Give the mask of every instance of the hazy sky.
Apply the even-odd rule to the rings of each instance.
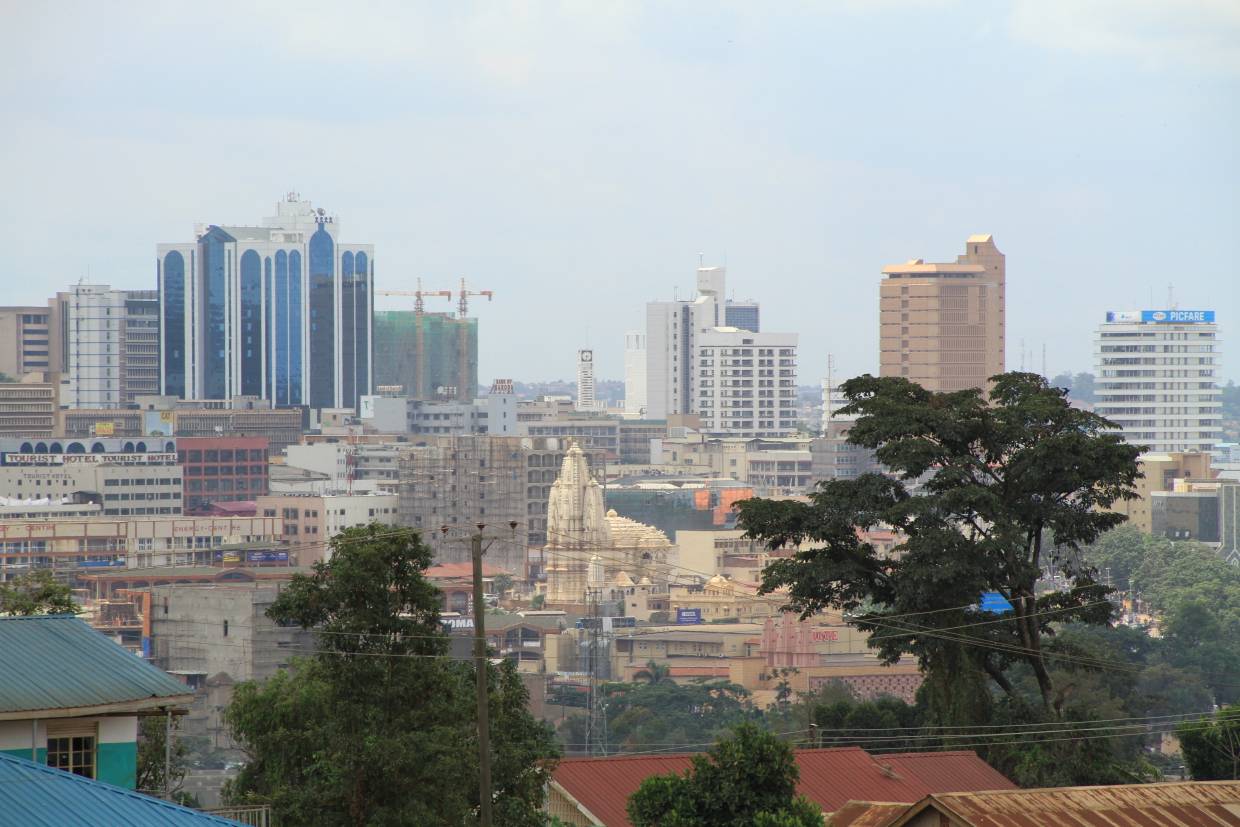
[[[1225,338],[1224,374],[1240,379],[1240,7],[1236,0],[1023,0],[1008,3],[842,0],[807,3],[384,3],[23,3],[0,0],[0,289],[0,304],[39,302],[81,276],[120,287],[154,287],[154,244],[191,239],[195,222],[256,223],[291,189],[341,217],[343,239],[375,244],[379,288],[454,287],[461,276],[497,297],[480,306],[482,379],[572,377],[577,347],[593,346],[601,378],[621,377],[623,332],[644,325],[644,301],[689,292],[698,258],[728,265],[731,293],[762,300],[764,328],[801,333],[800,380],[815,384],[832,352],[841,375],[877,370],[879,270],[912,257],[953,261],[970,233],[991,232],[1008,260],[1008,364],[1040,369],[1044,343],[1049,371],[1091,369],[1092,331],[1106,310],[1166,306],[1169,283],[1181,308],[1217,309]]]

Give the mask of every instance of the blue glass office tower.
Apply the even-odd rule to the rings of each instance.
[[[256,226],[207,225],[199,230],[193,243],[157,245],[157,268],[161,305],[161,355],[162,393],[183,398],[222,399],[240,396],[258,397],[277,407],[356,408],[360,397],[370,393],[373,382],[372,324],[373,294],[373,245],[341,244],[338,221],[292,193],[277,205],[277,215]]]

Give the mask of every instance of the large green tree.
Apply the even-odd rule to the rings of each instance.
[[[1070,406],[1063,392],[1032,373],[1005,373],[992,378],[989,389],[936,394],[902,378],[857,377],[842,385],[849,403],[841,412],[858,416],[848,441],[871,450],[890,473],[822,483],[807,502],[754,499],[740,504],[740,525],[774,549],[799,543],[803,550],[772,563],[763,574],[764,593],[787,587],[791,606],[808,615],[827,608],[847,609],[888,662],[908,653],[917,657],[926,675],[931,710],[940,722],[976,722],[989,704],[988,678],[1011,697],[1016,691],[1004,673],[1015,663],[1025,663],[1034,674],[1043,708],[1053,710],[1057,692],[1041,644],[1056,622],[1106,623],[1114,610],[1078,550],[1126,518],[1106,508],[1121,499],[1133,497],[1139,448],[1123,442],[1104,418]],[[894,555],[882,555],[857,532],[888,525],[908,536]],[[1058,568],[1072,578],[1073,590],[1038,596],[1035,585],[1047,568]],[[1013,609],[1000,617],[974,608],[984,592],[998,592]]]
[[[447,657],[447,639],[439,622],[439,593],[423,576],[432,554],[416,533],[372,525],[348,530],[333,540],[330,561],[316,565],[313,575],[296,577],[267,612],[276,621],[318,631],[319,652],[261,684],[239,684],[226,717],[251,759],[228,790],[230,800],[270,802],[281,823],[313,825],[459,825],[471,822],[479,803],[473,666]],[[490,724],[495,823],[539,826],[545,785],[557,751],[550,730],[526,712],[527,696],[515,670],[509,665],[490,673]]]
[[[755,827],[817,827],[823,823],[821,808],[796,794],[795,788],[799,773],[792,748],[774,735],[751,724],[743,724],[715,744],[706,754],[693,756],[691,768],[683,775],[654,776],[646,779],[629,799],[628,814],[635,827]]]

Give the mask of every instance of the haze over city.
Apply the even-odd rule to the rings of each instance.
[[[1044,345],[1048,374],[1092,369],[1092,333],[1107,311],[1170,306],[1215,309],[1226,332],[1240,312],[1237,236],[1240,182],[1240,7],[1228,2],[930,2],[888,0],[765,7],[746,4],[508,4],[424,6],[397,4],[212,5],[208,24],[202,7],[185,4],[63,4],[54,16],[38,5],[8,5],[0,31],[0,102],[8,124],[0,138],[2,281],[7,304],[35,303],[80,278],[128,289],[153,286],[155,243],[188,237],[198,222],[255,223],[290,189],[340,218],[346,236],[375,244],[377,288],[454,287],[461,277],[496,297],[478,305],[481,377],[572,378],[577,348],[594,348],[599,378],[620,379],[623,333],[643,326],[645,301],[691,295],[697,263],[727,265],[730,295],[762,300],[765,327],[800,332],[800,381],[812,385],[833,353],[839,376],[877,371],[877,285],[882,267],[914,258],[953,261],[970,233],[992,233],[1008,260],[1007,366],[1041,370]],[[1222,377],[1240,377],[1240,359],[1223,359]],[[405,299],[380,298],[379,308],[407,308]]]

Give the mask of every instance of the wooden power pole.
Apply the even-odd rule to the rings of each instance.
[[[487,650],[485,635],[485,603],[483,593],[483,582],[482,565],[484,524],[478,523],[478,532],[471,537],[473,580],[474,626],[474,652],[476,667],[477,717],[479,761],[480,826],[492,827],[492,795],[489,732]]]

